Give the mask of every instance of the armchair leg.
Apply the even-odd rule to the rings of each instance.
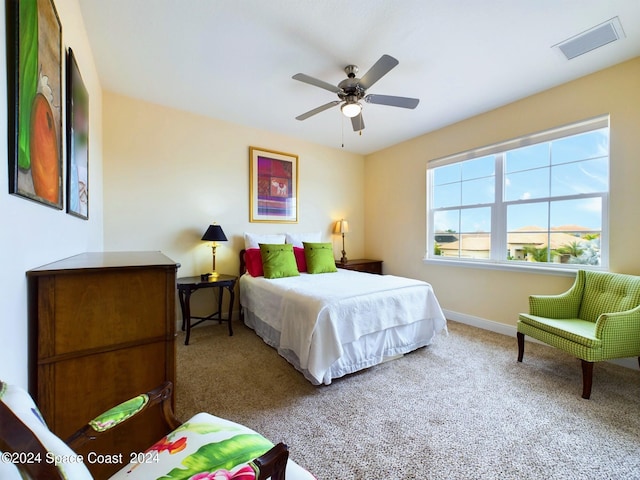
[[[591,393],[593,373],[593,369],[594,363],[583,360],[581,360],[582,364],[583,380],[583,388],[582,399],[589,399]]]
[[[518,352],[518,357],[517,362],[522,362],[524,351],[524,339],[525,337],[523,333],[519,332],[517,332]]]

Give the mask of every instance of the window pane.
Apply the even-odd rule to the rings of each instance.
[[[462,234],[461,236],[459,257],[463,258],[490,259],[490,254],[491,238],[490,233],[477,233],[475,234]]]
[[[493,176],[495,168],[495,156],[491,155],[491,156],[482,157],[477,159],[469,160],[461,163],[462,169],[462,180],[467,180]]]
[[[601,265],[600,244],[600,234],[591,232],[568,232],[554,231],[551,235],[552,248],[551,253],[552,261],[556,263],[583,265]]]
[[[508,205],[507,210],[507,260],[548,261],[548,253],[548,202],[534,203]]]
[[[547,141],[546,143],[538,144],[509,151],[505,154],[505,172],[509,173],[547,166],[550,164],[550,159],[549,148],[550,144]]]
[[[491,208],[487,207],[469,209],[440,211],[434,212],[435,233],[434,238],[434,254],[438,256],[476,258],[490,258],[491,234],[490,235],[491,219]]]
[[[484,178],[462,182],[462,201],[461,205],[472,205],[492,203],[495,201],[495,181],[494,177],[487,177],[489,178]]]
[[[433,187],[433,208],[442,208],[460,205],[461,193],[461,183],[455,183],[451,184],[447,184]]]
[[[477,208],[465,209],[461,211],[461,219],[460,228],[463,233],[482,233],[491,231],[491,208],[487,207]]]
[[[549,168],[541,168],[534,170],[526,171],[519,173],[513,173],[505,175],[505,180],[504,193],[505,201],[522,200],[541,198],[547,198],[549,195]]]
[[[605,192],[608,190],[608,157],[565,164],[552,167],[551,190],[551,196],[559,196]]]
[[[602,206],[602,199],[599,197],[593,198],[551,202],[550,211],[550,224],[552,229],[565,230],[590,231],[601,232]]]
[[[434,212],[434,255],[441,256],[459,256],[459,238],[460,210],[451,210]]]
[[[557,164],[599,157],[608,156],[609,152],[608,129],[603,129],[556,140],[551,143],[551,156],[553,164]]]
[[[434,169],[433,174],[433,181],[434,185],[442,185],[447,183],[458,182],[461,180],[461,164],[457,163],[441,167]]]
[[[444,232],[459,232],[460,224],[460,210],[454,210],[438,211],[434,212],[434,230],[437,235]]]
[[[548,202],[538,203],[516,204],[507,206],[507,232],[515,232],[519,230],[526,231],[546,230],[548,225]]]
[[[602,201],[600,197],[586,199],[551,202],[551,241],[553,261],[560,263],[595,265],[600,265],[601,260],[600,253],[601,222],[602,216]]]

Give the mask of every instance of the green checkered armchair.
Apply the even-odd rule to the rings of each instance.
[[[636,276],[612,273],[580,270],[572,287],[566,292],[559,295],[533,295],[529,297],[529,313],[520,313],[517,325],[518,353],[518,362],[522,362],[524,350],[524,336],[529,336],[574,355],[582,361],[583,383],[583,398],[590,399],[594,362],[618,358],[637,357],[640,364],[640,276]]]

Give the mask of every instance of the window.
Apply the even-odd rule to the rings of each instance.
[[[427,259],[436,261],[469,262],[484,264],[550,268],[604,268],[608,267],[607,242],[607,213],[609,186],[609,127],[608,116],[595,119],[429,162],[427,170],[427,213]]]

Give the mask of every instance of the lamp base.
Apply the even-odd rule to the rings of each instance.
[[[219,276],[218,272],[216,270],[216,250],[217,244],[216,246],[215,241],[212,246],[212,271],[208,275],[214,279]]]
[[[342,264],[346,264],[348,260],[347,259],[346,255],[344,238],[345,236],[343,232],[342,234],[342,249],[341,253],[342,255],[341,260],[340,260]]]

